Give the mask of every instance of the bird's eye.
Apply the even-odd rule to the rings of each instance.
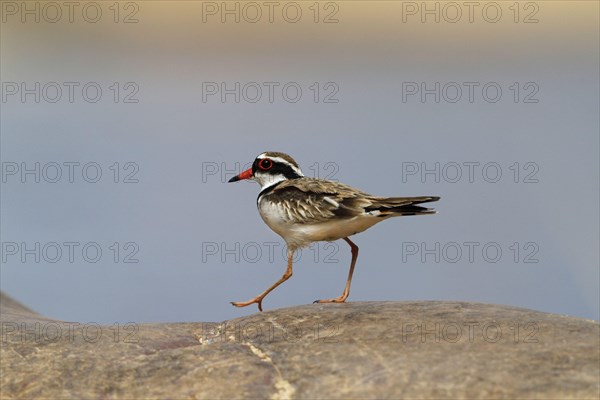
[[[272,161],[269,159],[262,159],[259,163],[259,168],[262,170],[266,170],[264,171],[271,169],[273,165]]]

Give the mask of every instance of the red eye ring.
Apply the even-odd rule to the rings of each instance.
[[[265,171],[271,169],[273,166],[273,164],[271,160],[267,158],[265,158],[260,161],[258,165],[260,169]]]

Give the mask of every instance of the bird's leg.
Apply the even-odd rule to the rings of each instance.
[[[346,284],[343,294],[339,297],[331,299],[323,300],[317,300],[313,303],[342,303],[346,300],[349,295],[352,277],[359,250],[358,246],[352,242],[349,238],[345,237],[344,240],[350,245],[351,249],[352,257],[351,264]]]
[[[237,307],[244,307],[256,303],[258,304],[259,311],[263,312],[262,307],[262,300],[273,290],[292,276],[292,267],[293,251],[288,251],[288,258],[287,269],[283,276],[274,284],[262,293],[254,298],[248,301],[244,302],[231,302],[231,304]]]

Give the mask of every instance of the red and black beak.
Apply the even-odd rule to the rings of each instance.
[[[246,170],[235,176],[228,181],[229,182],[237,182],[237,181],[249,179],[253,177],[253,173],[252,168],[250,168]]]

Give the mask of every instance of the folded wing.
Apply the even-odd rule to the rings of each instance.
[[[393,197],[389,198],[373,196],[369,194],[341,183],[311,178],[300,178],[282,182],[266,195],[270,201],[277,205],[286,222],[302,224],[316,224],[327,221],[334,217],[342,219],[350,219],[361,216],[369,216],[382,218],[394,216],[432,214],[436,211],[417,205],[425,202],[436,201],[440,198],[433,196],[409,197]]]

